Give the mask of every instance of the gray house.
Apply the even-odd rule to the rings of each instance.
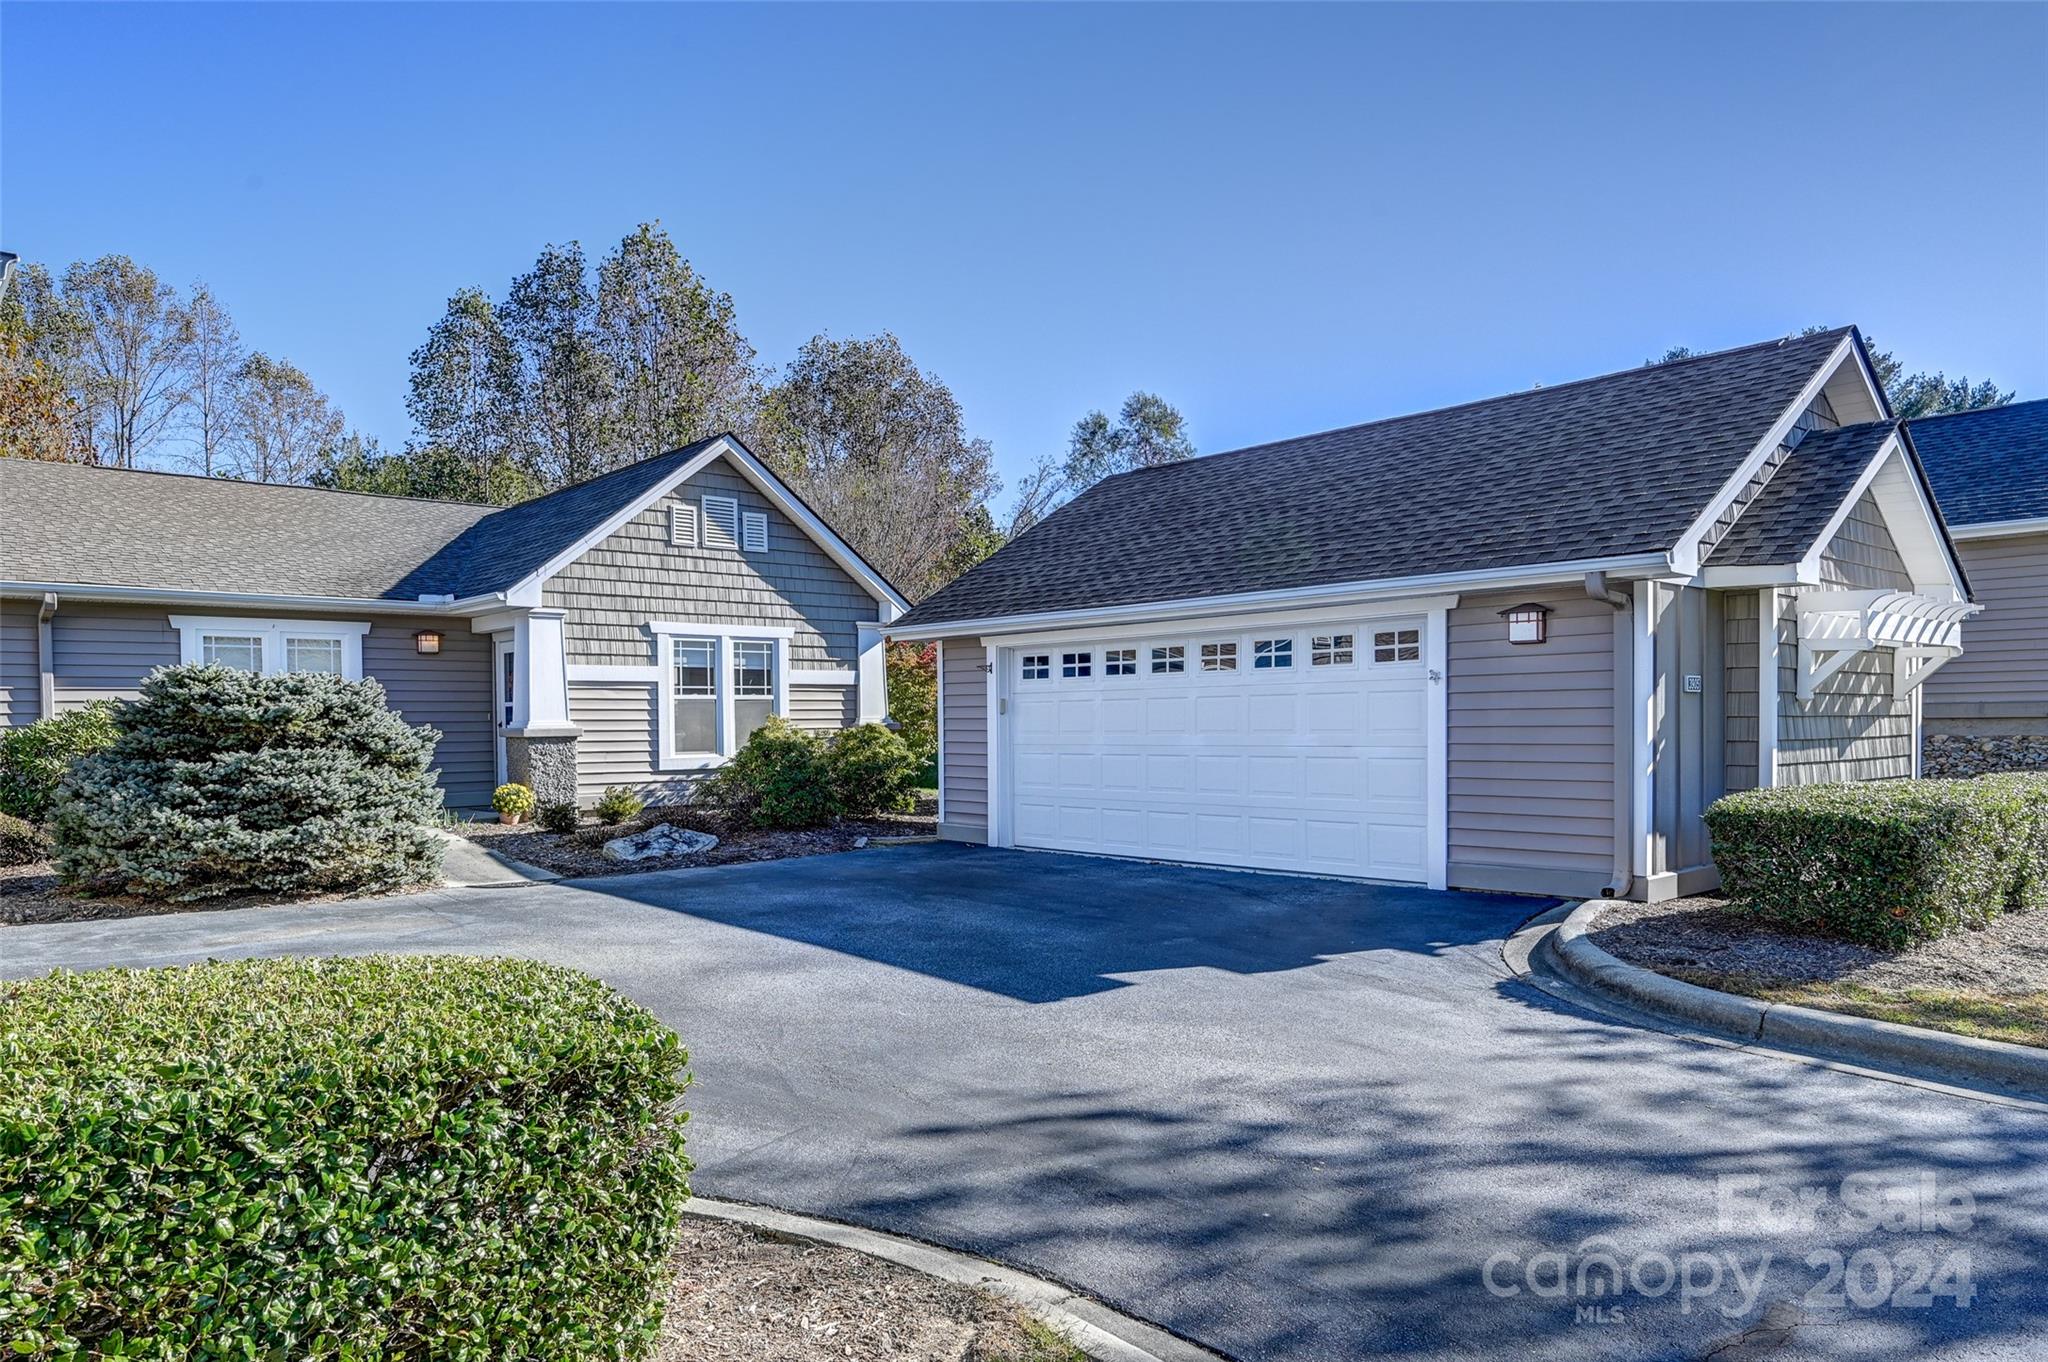
[[[1983,615],[1970,625],[1970,650],[1930,682],[1923,707],[1929,732],[1992,740],[2020,759],[2048,760],[2048,399],[1912,421],[1910,435],[1926,467]]]
[[[451,806],[485,808],[495,784],[529,782],[544,801],[589,800],[613,783],[664,796],[724,761],[769,713],[824,731],[884,716],[882,628],[908,607],[899,594],[735,439],[722,435],[508,509],[9,459],[0,460],[0,727],[18,726],[103,697],[131,696],[153,667],[197,660],[260,670],[318,670],[379,679],[404,717],[444,731],[436,763]]]
[[[1716,884],[1700,811],[1723,791],[1760,785],[1914,775],[1924,681],[1961,652],[1964,620],[1976,610],[1911,443],[1887,407],[1858,334],[1844,328],[1119,475],[1098,485],[891,625],[892,636],[940,642],[941,833],[960,840],[1468,887],[1659,899]]]

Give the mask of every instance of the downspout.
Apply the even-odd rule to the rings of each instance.
[[[1613,662],[1612,713],[1613,755],[1613,875],[1600,891],[1603,898],[1625,898],[1633,887],[1632,857],[1634,780],[1632,761],[1634,722],[1634,634],[1631,617],[1634,599],[1627,593],[1610,588],[1602,571],[1587,572],[1582,582],[1587,596],[1608,606],[1614,611],[1612,641]]]
[[[53,627],[51,622],[58,606],[58,595],[51,591],[43,595],[38,613],[38,656],[40,689],[38,719],[48,719],[55,716]]]

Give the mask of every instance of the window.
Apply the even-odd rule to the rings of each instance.
[[[206,665],[227,667],[256,672],[263,671],[263,638],[259,635],[209,634],[202,635],[201,659]]]
[[[285,671],[320,673],[343,675],[344,651],[342,640],[336,638],[297,637],[287,636],[284,641],[285,653]]]
[[[773,712],[775,692],[775,644],[764,640],[743,640],[735,642],[733,666],[735,735],[732,749],[736,752]]]
[[[1316,636],[1312,637],[1311,658],[1312,666],[1351,665],[1354,661],[1355,639],[1351,633]]]
[[[743,547],[748,552],[765,552],[768,548],[768,516],[763,512],[747,511],[742,515],[743,535]]]
[[[1238,644],[1234,641],[1215,643],[1205,643],[1200,646],[1201,670],[1205,672],[1227,672],[1236,670],[1237,664]]]
[[[686,547],[696,547],[699,541],[697,508],[689,503],[672,503],[669,508],[669,542],[671,546]]]
[[[1185,672],[1185,645],[1164,645],[1152,647],[1150,657],[1150,666],[1153,674],[1179,674]]]
[[[501,656],[502,661],[501,680],[501,710],[500,721],[502,726],[509,729],[514,726],[517,669],[515,650],[509,646],[502,649]]]
[[[739,524],[738,519],[738,503],[734,497],[706,495],[702,498],[704,537],[707,547],[732,549],[738,547]]]
[[[1117,676],[1128,676],[1137,674],[1137,650],[1133,648],[1107,649],[1104,655],[1104,675]]]
[[[1025,655],[1022,659],[1022,679],[1028,681],[1050,679],[1050,655],[1038,654],[1036,655]]]
[[[362,640],[372,627],[366,622],[238,617],[172,616],[168,621],[179,634],[179,662],[223,666],[264,674],[291,672],[325,673],[353,680],[362,678]]]
[[[1092,652],[1071,652],[1062,654],[1061,676],[1068,679],[1085,678],[1091,676]]]
[[[674,638],[672,642],[672,701],[674,708],[672,750],[679,754],[715,754],[719,751],[718,734],[718,701],[716,687],[716,641],[708,638]]]
[[[1373,662],[1378,663],[1420,661],[1420,631],[1416,629],[1378,630],[1373,635]]]
[[[1278,669],[1291,668],[1293,664],[1293,639],[1254,640],[1254,669]]]

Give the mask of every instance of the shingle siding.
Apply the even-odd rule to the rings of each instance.
[[[1821,556],[1822,583],[1827,587],[1843,589],[1888,589],[1911,591],[1914,584],[1873,495],[1867,490],[1863,492]]]
[[[660,619],[794,627],[790,664],[795,668],[856,667],[858,658],[857,625],[879,619],[877,602],[737,472],[721,460],[681,485],[674,495],[650,507],[545,584],[545,604],[568,611],[565,632],[568,661],[574,664],[648,664],[656,660],[647,622]],[[736,497],[742,511],[759,511],[769,516],[769,549],[764,553],[706,545],[701,534],[697,548],[669,544],[669,504],[678,500],[696,504],[705,493]]]
[[[943,703],[940,717],[943,814],[943,828],[986,837],[989,810],[988,747],[986,649],[976,640],[949,640],[941,643],[939,664],[943,675]]]
[[[1755,788],[1758,783],[1759,739],[1759,644],[1760,594],[1753,589],[1722,592],[1723,628],[1723,675],[1725,718],[1724,740],[1725,788],[1730,791]]]
[[[1974,718],[2048,720],[2048,533],[1960,541],[1957,547],[1976,600],[1986,608],[1963,626],[1963,653],[1926,681],[1923,711],[1932,729],[1947,732],[1950,721]]]
[[[1857,655],[1841,670],[1821,684],[1811,701],[1796,698],[1798,652],[1796,599],[1789,591],[1781,599],[1779,630],[1779,682],[1780,702],[1777,777],[1779,785],[1787,785],[1909,777],[1912,773],[1913,737],[1911,701],[1893,699],[1892,654],[1883,648]]]
[[[1577,877],[1588,894],[1611,876],[1614,850],[1613,609],[1582,594],[1469,596],[1448,614],[1448,811],[1450,883],[1494,881],[1471,867],[1517,867]],[[1552,605],[1546,642],[1539,645],[1509,645],[1499,610],[1531,599]]]

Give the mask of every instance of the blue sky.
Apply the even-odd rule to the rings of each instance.
[[[114,6],[15,4],[0,10],[0,245],[46,263],[124,251],[178,282],[210,281],[253,345],[298,361],[367,433],[403,441],[406,358],[453,290],[474,283],[498,294],[546,242],[580,238],[595,256],[643,219],[660,219],[707,278],[735,296],[743,330],[776,363],[814,333],[897,332],[914,359],[949,382],[1010,478],[1062,443],[1075,418],[1145,386],[1181,406],[1205,452],[1625,367],[1678,342],[1708,349],[1853,320],[1906,361],[2048,394],[2048,5],[1243,7]]]

